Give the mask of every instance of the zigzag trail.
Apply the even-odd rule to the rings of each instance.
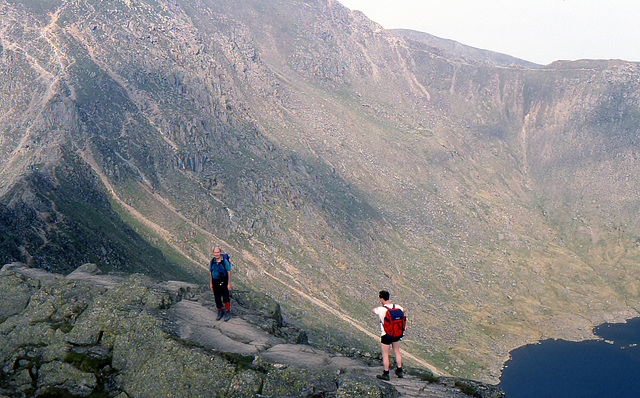
[[[35,112],[35,115],[30,116],[30,119],[36,119],[40,117],[45,106],[56,93],[55,86],[60,80],[60,75],[64,74],[65,67],[61,53],[51,35],[56,26],[60,14],[68,4],[66,0],[56,11],[54,14],[50,14],[50,21],[47,25],[40,29],[40,33],[39,37],[43,38],[51,48],[54,55],[55,64],[60,68],[60,73],[58,76],[44,67],[36,57],[29,53],[26,47],[22,46],[18,43],[9,41],[4,35],[4,29],[0,34],[0,44],[7,50],[15,51],[22,54],[33,69],[39,74],[40,78],[46,85],[46,90],[43,96],[38,97],[32,101],[26,113],[29,114]],[[15,167],[27,143],[31,138],[31,127],[29,126],[26,130],[19,143],[13,150],[10,157],[5,163],[2,169],[2,175],[8,169]]]

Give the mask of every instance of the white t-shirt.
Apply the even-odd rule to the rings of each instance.
[[[381,336],[383,336],[387,334],[384,330],[383,322],[387,312],[387,308],[389,309],[393,309],[394,307],[400,309],[404,312],[404,310],[401,306],[390,303],[391,304],[386,304],[375,308],[374,311],[379,317],[380,323]]]

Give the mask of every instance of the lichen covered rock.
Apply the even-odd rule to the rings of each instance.
[[[339,382],[339,371],[329,366],[318,369],[271,363],[260,357],[259,352],[298,338],[302,331],[283,325],[279,304],[248,291],[238,294],[241,303],[234,303],[235,312],[246,319],[235,318],[230,322],[213,325],[216,313],[206,306],[211,304],[210,293],[182,283],[158,283],[143,275],[133,275],[125,278],[103,275],[93,266],[82,266],[67,277],[45,273],[17,263],[0,271],[1,294],[8,304],[0,311],[0,392],[10,397],[27,396],[55,396],[86,397],[97,393],[125,397],[221,397],[334,396]],[[178,305],[185,296],[193,300],[190,305]],[[272,351],[271,357],[277,358],[285,352],[281,349]],[[357,391],[347,384],[341,390]],[[197,326],[199,333],[188,333]]]
[[[0,294],[8,303],[0,319],[0,397],[49,396],[79,397],[104,396],[121,398],[226,397],[345,397],[369,397],[386,398],[399,396],[395,387],[374,378],[379,370],[351,357],[296,343],[305,332],[283,321],[279,305],[271,299],[251,292],[235,292],[239,299],[233,302],[234,315],[229,322],[215,321],[217,311],[210,292],[197,286],[178,282],[158,282],[141,275],[122,276],[102,275],[94,266],[83,266],[66,277],[14,264],[0,270]]]
[[[57,361],[44,363],[39,369],[35,396],[43,396],[46,394],[52,394],[61,390],[73,396],[85,397],[90,395],[97,386],[97,379],[95,375],[87,372],[82,371],[69,364]]]
[[[336,396],[338,398],[351,398],[374,397],[384,396],[385,397],[396,397],[400,394],[390,385],[371,378],[358,375],[348,374],[350,375],[341,375],[339,381],[339,387]]]
[[[26,307],[33,292],[36,287],[25,281],[21,275],[11,274],[0,275],[0,301],[2,304],[0,307],[0,322],[2,322],[11,316],[20,313]]]

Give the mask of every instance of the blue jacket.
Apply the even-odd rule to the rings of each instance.
[[[215,258],[211,259],[209,269],[210,267],[211,277],[214,279],[221,279],[227,276],[227,271],[230,271],[230,264],[227,258],[223,256],[220,262],[215,262]]]

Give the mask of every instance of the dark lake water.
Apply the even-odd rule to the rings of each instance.
[[[603,324],[594,329],[595,334],[603,339],[578,342],[572,342],[561,340],[545,340],[535,344],[521,347],[511,352],[511,359],[505,363],[499,385],[505,393],[507,398],[613,398],[640,397],[640,317],[621,324]]]

